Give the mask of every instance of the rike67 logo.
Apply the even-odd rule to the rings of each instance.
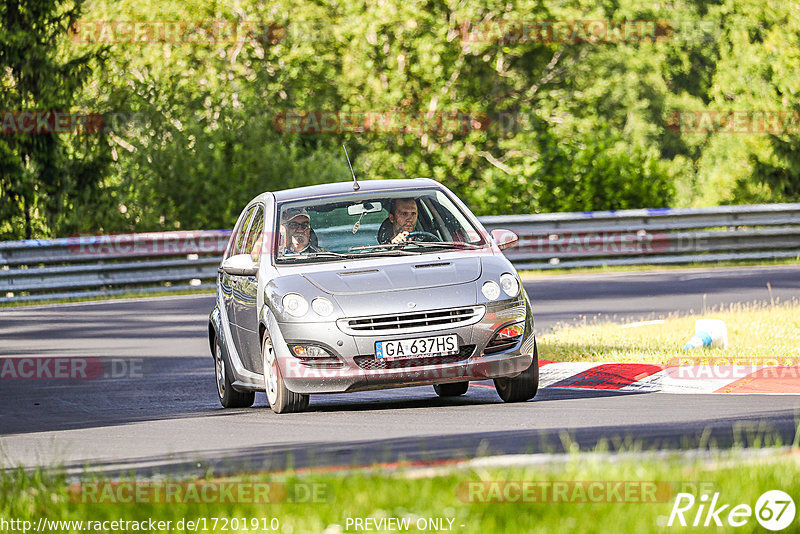
[[[793,499],[785,492],[778,490],[771,490],[762,494],[756,502],[754,508],[744,503],[734,505],[720,501],[720,492],[714,493],[710,500],[707,494],[702,494],[698,500],[690,493],[678,493],[666,526],[720,527],[725,525],[735,527],[741,527],[748,523],[754,515],[759,524],[764,528],[771,531],[781,531],[791,525],[796,515],[796,508]]]

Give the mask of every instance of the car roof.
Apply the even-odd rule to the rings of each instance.
[[[280,202],[350,193],[354,193],[353,181],[316,185],[290,189],[273,192],[276,201]],[[442,188],[441,184],[433,180],[425,178],[409,179],[363,180],[357,183],[360,187],[357,193],[374,192],[393,190],[408,190],[435,187]]]

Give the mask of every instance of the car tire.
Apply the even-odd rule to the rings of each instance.
[[[269,405],[276,414],[300,412],[306,409],[309,403],[309,395],[298,394],[290,391],[285,385],[269,334],[265,333],[262,343],[262,357],[265,385],[265,389]]]
[[[497,393],[504,402],[519,402],[526,401],[534,397],[538,391],[539,379],[538,352],[535,340],[534,341],[533,359],[531,365],[524,371],[517,376],[512,378],[495,378],[494,382]]]
[[[229,365],[222,353],[221,347],[219,343],[219,339],[215,336],[214,345],[214,351],[215,371],[217,386],[218,397],[223,408],[233,408],[250,407],[254,402],[255,396],[255,392],[251,391],[238,391],[234,389],[230,381],[231,373]]]
[[[466,393],[469,386],[469,381],[464,382],[456,382],[452,383],[436,384],[433,386],[435,391],[439,397],[454,397],[462,395]]]

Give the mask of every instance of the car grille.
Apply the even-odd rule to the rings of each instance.
[[[475,349],[475,345],[466,345],[461,347],[459,353],[447,356],[437,356],[421,358],[411,358],[395,360],[390,360],[378,359],[373,355],[361,356],[357,356],[353,359],[357,365],[363,369],[369,370],[380,369],[395,369],[452,363],[468,359],[473,353]]]
[[[432,329],[447,327],[458,327],[474,324],[481,320],[485,313],[485,306],[469,306],[463,307],[410,313],[339,319],[337,323],[342,331],[351,335],[367,335],[423,332]]]

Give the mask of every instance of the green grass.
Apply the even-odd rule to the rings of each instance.
[[[574,456],[566,462],[528,467],[450,469],[431,473],[412,470],[391,472],[367,471],[332,474],[263,474],[239,477],[226,482],[277,483],[287,489],[291,498],[272,504],[194,502],[150,503],[86,503],[74,483],[72,496],[69,482],[63,477],[17,471],[0,475],[0,519],[26,519],[36,524],[40,517],[61,520],[144,520],[149,518],[172,522],[171,532],[178,521],[205,518],[210,531],[223,532],[221,520],[213,530],[210,518],[270,520],[277,517],[281,532],[320,533],[357,532],[347,524],[347,518],[408,518],[413,526],[420,518],[453,519],[453,533],[533,532],[626,532],[637,533],[675,530],[661,526],[669,515],[678,492],[683,491],[696,495],[720,493],[719,502],[754,506],[758,497],[767,490],[780,489],[796,497],[800,495],[800,463],[798,454],[776,453],[763,449],[767,454],[741,456],[735,451],[715,459],[689,460],[676,455],[658,460],[612,459],[605,455]],[[588,491],[591,482],[623,483],[617,488],[632,490],[625,503],[612,493],[594,503]],[[506,502],[497,488],[511,488],[520,481],[539,489],[522,498],[514,491]],[[311,486],[318,490],[316,502],[291,502],[293,493],[302,494]],[[761,530],[754,517],[736,532],[752,532]],[[698,506],[685,515],[691,523]],[[549,498],[543,499],[543,488],[548,488]],[[557,487],[563,488],[557,495],[552,494]],[[691,532],[701,530],[679,528]]]
[[[693,351],[692,355],[735,359],[739,361],[772,361],[797,363],[800,359],[800,301],[795,300],[787,303],[736,305],[699,316],[670,317],[659,323],[630,327],[624,325],[608,323],[556,327],[553,333],[543,335],[538,340],[540,358],[546,360],[569,361],[634,362],[663,364],[675,359],[685,358],[688,352],[681,349],[694,332],[694,321],[700,317],[720,319],[726,323],[730,347],[725,350],[712,348]]]

